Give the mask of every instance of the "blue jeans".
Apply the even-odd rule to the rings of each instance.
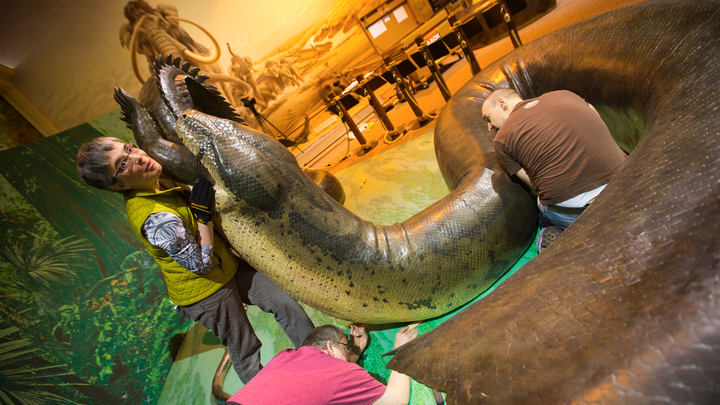
[[[577,219],[579,215],[562,214],[549,210],[547,206],[539,202],[538,201],[539,215],[539,223],[542,228],[552,225],[556,226],[564,230],[566,228]]]
[[[566,228],[580,216],[578,215],[562,214],[549,210],[546,205],[543,204],[538,201],[539,215],[539,225],[541,229],[536,240],[536,246],[539,253],[541,250],[541,243],[543,234],[546,228],[553,225],[563,230]]]

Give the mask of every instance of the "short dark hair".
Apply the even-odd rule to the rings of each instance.
[[[327,324],[314,328],[303,341],[302,346],[307,346],[316,347],[322,349],[326,349],[326,342],[330,341],[333,346],[337,346],[342,337],[347,338],[345,331],[334,325]]]
[[[522,100],[522,98],[518,92],[513,89],[507,88],[501,88],[495,90],[489,94],[484,103],[490,108],[494,108],[497,103],[497,99],[501,97],[507,100],[513,98],[518,98]]]
[[[107,173],[108,158],[108,154],[114,147],[113,142],[126,143],[116,137],[99,137],[81,146],[78,152],[76,164],[78,172],[82,180],[87,184],[92,187],[105,190],[114,191],[111,187],[117,181]]]

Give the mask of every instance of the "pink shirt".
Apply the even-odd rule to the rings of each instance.
[[[386,386],[372,378],[367,371],[356,364],[334,358],[315,347],[304,346],[296,350],[288,349],[278,354],[250,381],[228,400],[244,405],[287,405],[355,404],[360,405],[375,403],[385,392]]]

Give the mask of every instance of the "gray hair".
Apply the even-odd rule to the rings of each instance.
[[[307,346],[316,347],[322,349],[326,349],[326,342],[330,341],[333,346],[337,346],[342,337],[347,337],[344,331],[338,327],[334,325],[327,324],[314,328],[303,341],[302,346]]]
[[[81,146],[78,152],[76,164],[78,172],[82,180],[87,184],[92,187],[104,190],[115,191],[111,187],[117,181],[107,173],[108,158],[108,154],[114,147],[113,142],[125,143],[116,137],[99,137]]]

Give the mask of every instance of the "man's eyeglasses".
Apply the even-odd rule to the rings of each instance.
[[[350,353],[351,349],[351,346],[348,344],[341,342],[337,342],[340,344],[346,346],[346,353]]]
[[[127,153],[125,157],[119,162],[117,171],[115,175],[113,176],[113,180],[117,180],[116,178],[120,172],[124,170],[129,167],[129,161],[130,163],[129,157],[132,152],[137,146],[135,142],[130,142],[130,143],[126,145]]]

